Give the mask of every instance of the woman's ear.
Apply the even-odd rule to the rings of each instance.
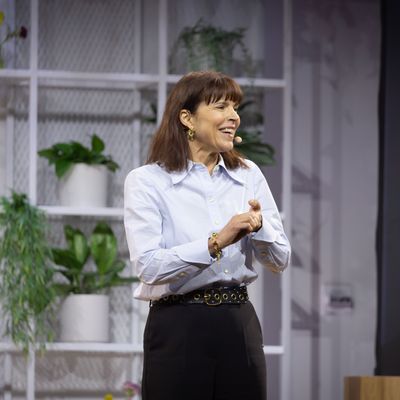
[[[183,125],[189,129],[193,129],[192,119],[192,115],[189,110],[185,109],[182,109],[179,115],[180,121]]]

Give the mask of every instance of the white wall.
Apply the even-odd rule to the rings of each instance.
[[[376,314],[375,230],[377,211],[377,150],[378,144],[377,105],[379,63],[379,1],[297,0],[293,2],[294,29],[293,120],[293,228],[292,243],[294,252],[292,270],[293,302],[292,365],[292,398],[298,400],[335,400],[343,398],[343,377],[347,375],[373,374]],[[325,284],[348,284],[354,300],[354,309],[351,313],[328,316],[321,312],[321,290]]]

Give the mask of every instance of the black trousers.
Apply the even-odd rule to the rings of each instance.
[[[144,334],[144,364],[142,384],[142,400],[266,400],[266,370],[262,336],[260,325],[252,304],[249,302],[245,304],[235,305],[224,304],[217,306],[208,306],[204,304],[191,304],[155,305],[151,307]]]

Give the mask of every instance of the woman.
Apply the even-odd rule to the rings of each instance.
[[[266,376],[261,329],[252,305],[248,300],[246,286],[258,277],[251,263],[252,252],[266,266],[277,272],[283,271],[289,263],[290,246],[284,233],[278,211],[264,176],[254,163],[241,157],[233,148],[236,130],[241,122],[236,110],[242,99],[242,91],[236,82],[221,73],[213,72],[188,73],[176,85],[169,96],[161,124],[153,139],[147,164],[130,172],[125,181],[125,227],[132,263],[141,282],[135,292],[135,298],[150,301],[150,310],[144,335],[143,400],[260,400],[266,398]]]

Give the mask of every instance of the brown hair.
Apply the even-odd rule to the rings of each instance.
[[[167,100],[162,120],[160,126],[157,130],[151,142],[147,163],[160,163],[167,171],[180,171],[187,168],[188,161],[191,157],[191,153],[186,132],[187,128],[181,123],[179,115],[182,109],[186,109],[195,114],[198,105],[203,101],[207,104],[223,99],[232,101],[238,104],[241,102],[243,95],[241,88],[233,79],[219,72],[207,71],[200,72],[192,72],[182,77],[174,87]],[[231,150],[221,154],[228,169],[234,169],[240,166],[247,167],[240,153],[235,150]]]

